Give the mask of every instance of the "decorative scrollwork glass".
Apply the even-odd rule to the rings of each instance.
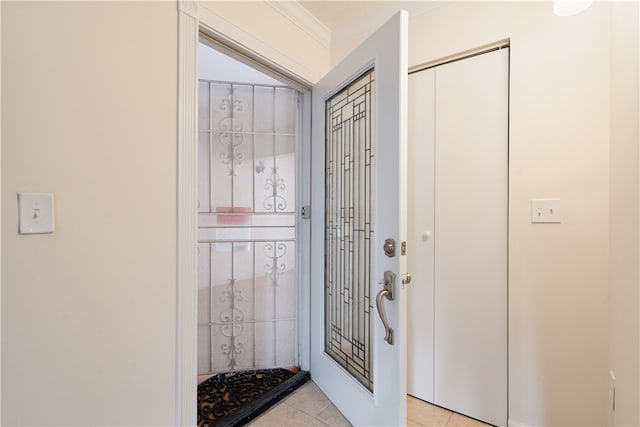
[[[289,87],[201,80],[199,84],[199,150],[198,203],[199,249],[198,336],[198,373],[297,365],[297,309],[295,193],[296,165],[297,92]]]

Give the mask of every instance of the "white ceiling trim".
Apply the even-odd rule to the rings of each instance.
[[[326,48],[330,48],[331,40],[331,30],[314,16],[311,12],[296,1],[287,1],[265,0],[265,2],[308,34]]]

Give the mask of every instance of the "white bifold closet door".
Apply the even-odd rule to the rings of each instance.
[[[471,417],[499,426],[507,425],[507,305],[508,135],[508,49],[505,48],[415,73],[410,76],[409,131],[410,214],[409,221],[409,268],[414,278],[409,290],[409,312],[408,385],[409,394]]]

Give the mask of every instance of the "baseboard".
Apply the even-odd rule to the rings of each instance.
[[[509,419],[508,422],[508,427],[534,427],[527,424],[511,419]]]

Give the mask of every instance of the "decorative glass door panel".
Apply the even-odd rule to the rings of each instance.
[[[297,92],[289,87],[244,84],[201,80],[199,84],[199,131],[198,222],[199,232],[198,353],[198,373],[297,365],[296,199],[296,162]]]
[[[399,248],[406,239],[405,213],[406,197],[406,103],[408,15],[403,10],[385,23],[316,83],[312,91],[311,202],[311,336],[310,367],[312,378],[352,425],[385,426],[406,425],[406,293],[401,286],[394,286],[395,279],[406,272],[406,258],[400,250],[395,256],[388,256],[387,241],[395,240]]]
[[[325,351],[369,390],[373,388],[371,338],[372,301],[371,297],[373,220],[372,216],[373,196],[372,170],[374,158],[372,130],[372,110],[374,71],[370,70],[326,102],[325,199]]]

